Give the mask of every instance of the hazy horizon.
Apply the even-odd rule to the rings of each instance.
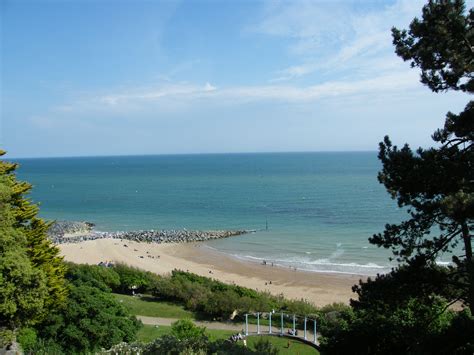
[[[78,155],[60,156],[62,155],[54,156],[37,156],[29,157],[31,156],[12,157],[8,153],[3,158],[7,160],[20,159],[32,159],[77,158],[88,158],[127,157],[166,156],[190,156],[197,155],[195,156],[204,155],[233,155],[272,154],[314,154],[325,153],[329,154],[334,153],[372,153],[377,154],[377,150],[372,150],[332,151],[325,151],[321,150],[319,151],[279,151],[257,152],[202,152],[180,153],[165,153],[129,154],[98,155]]]

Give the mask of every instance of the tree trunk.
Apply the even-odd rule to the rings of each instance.
[[[468,274],[468,297],[469,307],[472,315],[474,315],[474,263],[472,251],[471,241],[471,237],[469,233],[469,229],[467,223],[463,221],[462,226],[462,234],[464,242],[465,249],[466,255],[466,266]]]

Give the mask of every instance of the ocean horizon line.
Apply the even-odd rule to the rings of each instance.
[[[96,158],[143,157],[177,157],[181,156],[185,157],[190,156],[209,156],[238,155],[242,156],[245,155],[256,155],[295,154],[334,154],[367,153],[377,153],[377,150],[319,150],[317,151],[276,151],[254,152],[210,152],[188,153],[162,153],[140,154],[123,154],[101,155],[54,156],[40,156],[36,157],[28,156],[16,156],[12,157],[8,156],[3,157],[2,159],[8,161],[19,159],[23,160],[44,159],[71,159]]]

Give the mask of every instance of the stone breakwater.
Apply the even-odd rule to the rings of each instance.
[[[204,231],[182,230],[167,230],[129,231],[105,232],[96,231],[92,229],[93,225],[87,222],[57,222],[51,226],[48,232],[50,238],[55,244],[72,243],[77,243],[90,240],[109,238],[134,241],[136,242],[159,243],[181,243],[198,242],[231,237],[248,233],[252,231],[240,230],[226,230]],[[56,223],[60,225],[55,227]]]
[[[89,222],[64,221],[57,221],[51,225],[47,233],[51,236],[63,236],[66,234],[71,234],[80,233],[87,234],[93,230],[94,224]]]

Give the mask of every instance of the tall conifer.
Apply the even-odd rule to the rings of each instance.
[[[0,313],[0,328],[15,330],[24,325],[33,324],[41,320],[48,311],[59,306],[65,301],[66,291],[64,275],[66,270],[58,249],[48,239],[46,232],[49,226],[45,221],[38,217],[38,206],[25,196],[31,191],[31,185],[25,182],[21,182],[16,179],[15,172],[18,165],[10,162],[0,161]],[[0,157],[6,153],[0,150]]]

